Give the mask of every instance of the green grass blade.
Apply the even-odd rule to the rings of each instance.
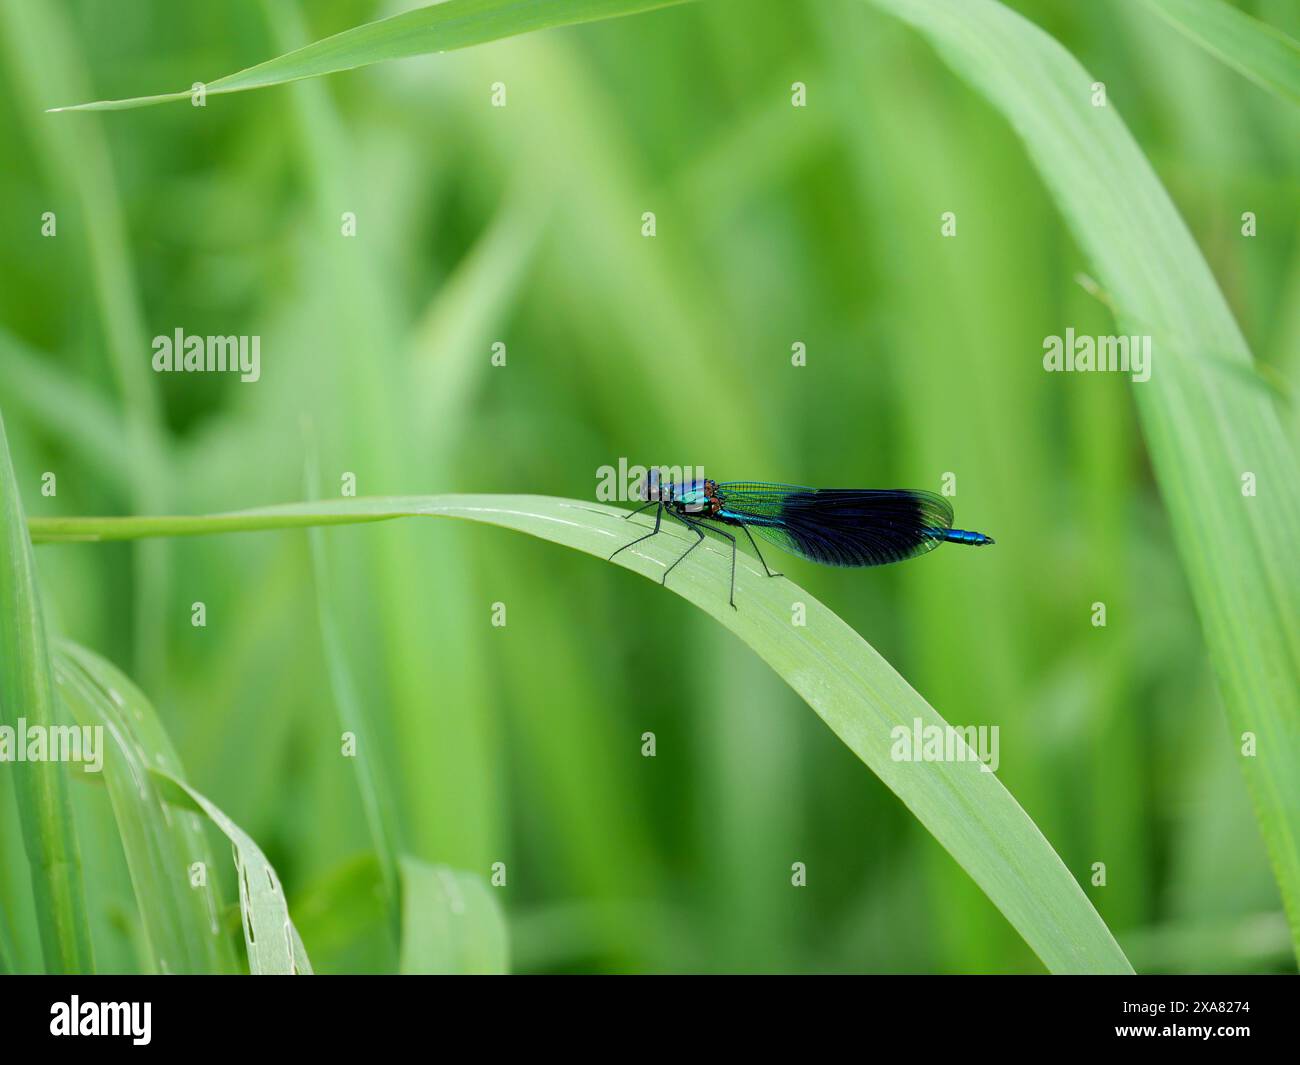
[[[154,512],[170,507],[170,478],[158,378],[139,354],[149,348],[149,333],[127,229],[127,216],[107,140],[97,119],[88,121],[80,129],[35,110],[49,100],[89,92],[82,80],[87,65],[62,4],[0,4],[0,52],[10,69],[19,114],[24,120],[54,195],[80,213],[75,225],[80,255],[93,283],[85,298],[97,309],[105,363],[112,374],[122,407],[123,438],[113,451],[123,454],[135,511]],[[134,674],[146,683],[165,660],[171,632],[163,622],[169,597],[169,547],[160,545],[136,552],[132,568],[135,591],[132,622],[137,651]]]
[[[240,895],[241,913],[250,971],[254,975],[278,975],[311,974],[312,969],[298,932],[290,918],[282,886],[276,873],[255,841],[204,795],[169,771],[154,766],[150,771],[156,783],[173,786],[167,790],[167,799],[185,808],[199,810],[217,826],[233,845]]]
[[[25,760],[3,765],[6,773],[12,772],[46,966],[50,972],[89,972],[94,969],[76,832],[67,791],[67,767],[58,762]],[[3,423],[0,416],[0,668],[0,725],[5,726],[12,746],[19,720],[46,730],[56,723],[51,665],[32,551]]]
[[[403,856],[400,862],[402,886],[401,974],[501,974],[508,971],[508,948],[506,924],[493,890],[481,876]]]
[[[397,900],[399,896],[397,853],[398,829],[389,782],[380,762],[380,730],[372,719],[370,707],[361,697],[338,625],[330,583],[325,534],[320,528],[312,528],[308,533],[320,631],[331,691],[342,730],[356,736],[357,750],[351,758],[355,769],[358,789],[381,875],[381,884],[388,906],[388,916],[395,932],[398,927]],[[307,493],[314,497],[319,495],[319,479],[313,433],[310,437],[308,468],[304,477]]]
[[[1219,0],[1143,0],[1146,4],[1181,32],[1222,61],[1262,87],[1293,104],[1300,104],[1300,44],[1283,32]]]
[[[463,48],[529,32],[634,14],[680,4],[687,0],[448,0],[439,3],[365,24],[286,53],[265,62],[207,83],[207,95],[226,94],[277,85],[352,69],[379,62]],[[119,110],[191,98],[189,90],[125,99],[92,102],[50,110],[59,111]]]
[[[220,920],[222,909],[215,885],[215,862],[197,814],[175,815],[165,803],[149,771],[156,766],[179,772],[179,759],[150,703],[132,682],[107,661],[79,646],[65,642],[55,650],[54,669],[60,697],[78,725],[103,727],[105,740],[103,772],[136,898],[151,971],[166,973],[222,973],[236,971],[235,959]],[[203,884],[191,883],[198,862],[205,873]]]
[[[948,64],[1009,118],[1109,294],[1122,332],[1152,335],[1153,365],[1150,381],[1134,385],[1141,422],[1227,709],[1234,751],[1240,751],[1245,733],[1254,736],[1257,754],[1240,758],[1297,946],[1300,951],[1300,747],[1300,580],[1300,476],[1293,447],[1266,392],[1220,366],[1222,358],[1249,372],[1253,367],[1249,350],[1199,250],[1153,171],[1112,105],[1094,108],[1090,100],[1093,77],[1049,35],[993,0],[871,1],[923,32]],[[1254,474],[1257,495],[1242,493],[1245,473]]]
[[[905,804],[976,882],[1052,972],[1131,972],[1130,966],[1103,922],[1042,834],[1001,783],[975,761],[902,762],[891,757],[894,727],[943,726],[944,721],[870,645],[830,610],[787,579],[769,580],[747,555],[737,564],[737,611],[727,605],[730,553],[711,540],[674,573],[669,589],[701,608],[748,644],[818,713],[834,732]],[[603,558],[647,529],[646,518],[624,521],[627,511],[594,503],[537,496],[452,495],[431,497],[374,497],[293,504],[202,518],[56,518],[31,521],[34,540],[87,540],[275,528],[416,516],[454,517],[513,529]],[[659,536],[619,555],[616,564],[657,580],[695,537],[666,529]],[[792,605],[804,603],[806,626],[791,625]]]
[[[89,701],[91,713],[100,714],[118,744],[115,754],[126,759],[132,785],[145,803],[172,804],[207,815],[234,845],[250,971],[256,974],[310,973],[312,968],[289,916],[279,879],[256,843],[215,805],[181,778],[179,758],[151,704],[133,683],[107,661],[82,648],[66,643],[59,651],[60,675],[68,682],[63,689],[69,698]],[[159,893],[177,889],[166,855],[168,841],[158,839],[156,824],[154,844],[163,847],[152,856],[168,863],[160,872],[168,882],[139,895],[141,907],[158,903],[175,906],[177,927],[159,939],[160,914],[146,916],[152,946],[173,945],[179,959],[189,958],[199,968],[220,971],[230,968],[231,959],[219,929],[219,907],[214,895],[199,900],[186,881],[189,864],[196,860],[212,863],[199,823],[186,819],[176,826],[164,812],[161,818],[175,831],[180,854],[195,856],[181,861],[182,890],[195,898],[177,900],[162,898]],[[199,948],[178,945],[176,937],[198,933],[207,941]]]
[[[115,731],[122,750],[134,745],[136,758],[130,763],[133,779],[143,800],[169,803],[204,814],[230,839],[234,849],[250,971],[254,974],[311,973],[310,963],[289,914],[279,878],[256,843],[213,803],[179,777],[179,759],[148,699],[117,669],[94,654],[70,644],[62,648],[61,661],[65,678],[86,682],[79,688],[69,688],[72,698],[83,697],[111,705],[104,722],[110,731]],[[187,915],[218,937],[215,900],[205,901],[203,913]],[[207,857],[196,825],[182,826],[187,837],[182,849]],[[225,954],[217,948],[202,951],[204,964],[224,968]],[[141,895],[142,907],[155,899]],[[148,781],[134,777],[137,772],[147,774]]]
[[[491,771],[491,709],[486,678],[491,674],[455,605],[465,601],[470,566],[455,542],[440,546],[450,565],[439,597],[424,597],[408,578],[424,566],[419,550],[431,551],[431,543],[416,544],[411,529],[399,529],[363,540],[360,549],[333,558],[330,577],[343,602],[360,581],[366,586],[366,601],[340,643],[359,667],[362,653],[375,658],[380,685],[358,672],[358,695],[384,708],[387,779],[395,800],[392,808],[401,851],[467,868],[481,868],[501,831],[500,782]],[[381,471],[397,485],[422,475],[439,484],[447,476],[403,397],[420,393],[410,376],[373,360],[354,360],[347,353],[369,345],[391,352],[404,347],[405,322],[391,286],[384,283],[384,260],[370,241],[356,245],[357,255],[332,255],[333,211],[342,202],[366,204],[347,130],[322,81],[293,84],[283,98],[320,223],[313,237],[313,251],[324,267],[316,284],[328,301],[321,313],[329,334],[321,346],[322,357],[340,367],[333,386],[313,404],[314,424],[330,427],[321,462],[345,461],[367,481]],[[288,51],[308,40],[292,5],[266,1],[263,6],[277,47]],[[427,652],[434,645],[462,667],[439,685],[435,660]],[[460,814],[454,818],[419,817],[413,811],[450,809],[459,804]],[[435,684],[441,687],[441,709],[431,713],[426,698]],[[391,921],[396,936],[398,911],[394,904]]]

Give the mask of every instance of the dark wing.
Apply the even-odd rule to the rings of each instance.
[[[952,527],[953,513],[948,501],[930,492],[904,490],[816,489],[789,485],[736,482],[718,485],[723,500],[722,517],[733,517],[764,538],[797,555],[822,564],[851,567],[881,565],[906,559],[928,552],[942,542],[942,532]]]

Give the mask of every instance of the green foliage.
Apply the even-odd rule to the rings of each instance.
[[[106,781],[134,889],[147,954],[142,960],[146,971],[169,973],[215,973],[232,971],[233,965],[215,882],[216,868],[201,828],[203,817],[210,819],[232,844],[249,970],[254,974],[311,973],[310,963],[289,914],[279,878],[256,843],[218,807],[184,780],[176,753],[149,701],[132,682],[106,660],[69,642],[59,649],[55,671],[61,698],[80,727],[100,728],[112,748],[103,753]]]
[[[451,2],[398,13],[366,0],[181,5],[19,0],[1,5],[0,198],[12,238],[0,248],[0,397],[13,467],[5,486],[1,711],[11,721],[14,688],[58,714],[35,637],[58,632],[53,662],[68,709],[107,714],[72,652],[122,663],[155,708],[157,744],[263,848],[317,972],[503,966],[505,937],[494,917],[456,924],[440,870],[478,886],[504,861],[509,885],[493,888],[516,971],[1020,971],[1123,963],[1107,926],[1140,971],[1295,971],[1281,893],[1295,890],[1295,416],[1300,341],[1293,5],[1278,0],[883,4],[849,0],[713,0],[699,4]],[[712,476],[938,490],[951,477],[958,522],[997,537],[988,553],[948,549],[884,571],[842,572],[782,559],[791,580],[763,582],[742,562],[739,615],[727,608],[719,545],[699,549],[669,583],[703,610],[571,552],[466,522],[380,521],[361,527],[218,538],[209,519],[161,518],[144,541],[154,515],[216,515],[302,496],[302,415],[317,428],[321,496],[462,492],[589,497],[599,468],[629,462],[703,463]],[[166,853],[189,850],[193,801],[155,775],[134,805],[121,759],[98,787],[80,773],[0,766],[0,970],[85,969],[184,967],[229,970],[239,916],[228,906],[214,947],[205,898],[178,885]],[[957,765],[882,763],[878,732],[913,706],[1001,730],[1001,768],[967,781]],[[1143,331],[1157,338],[1153,380],[1042,372],[1043,336]],[[149,337],[175,330],[263,338],[262,380],[149,372]],[[47,114],[44,109],[97,96],[127,98],[235,70],[224,90],[476,42],[482,45],[190,105],[103,114]],[[81,528],[107,541],[27,549],[17,499],[42,537],[80,513],[139,517]],[[764,596],[798,587],[828,605],[799,631]],[[840,735],[832,735],[741,641],[755,641]],[[565,534],[605,551],[596,503]],[[626,566],[661,574],[668,539]],[[340,757],[340,730],[359,736],[358,760]],[[1092,78],[1106,81],[1108,107],[1090,106]],[[280,529],[289,514],[234,517]],[[654,6],[643,18],[577,23]]]
[[[79,727],[99,728],[109,749],[103,753],[103,773],[135,895],[146,954],[141,960],[144,970],[163,973],[206,973],[234,971],[233,955],[221,919],[222,906],[217,893],[216,867],[197,817],[169,810],[152,773],[165,768],[179,773],[179,760],[149,701],[122,673],[98,656],[73,644],[64,644],[55,655],[55,674],[61,700]]]
[[[925,32],[948,62],[1010,118],[1109,294],[1121,333],[1152,336],[1152,379],[1134,386],[1145,436],[1206,636],[1259,821],[1300,954],[1300,776],[1300,626],[1300,556],[1292,548],[1300,539],[1300,466],[1270,394],[1251,383],[1252,357],[1204,259],[1132,137],[1112,108],[1093,105],[1088,88],[1094,80],[1067,52],[1038,29],[991,0],[923,5],[873,0]]]
[[[1,764],[15,794],[46,971],[54,972],[87,972],[93,967],[76,829],[71,817],[66,766],[55,761],[28,761],[10,748]],[[45,625],[36,579],[33,555],[4,426],[0,418],[0,602],[5,606],[0,612],[0,723],[11,732],[6,748],[17,747],[28,728],[47,731],[58,724]],[[13,908],[12,891],[5,908]]]
[[[818,713],[836,734],[903,802],[970,874],[1046,964],[1056,972],[1131,972],[1121,951],[1054,851],[1016,801],[971,751],[962,760],[914,761],[895,758],[896,730],[943,729],[947,723],[856,632],[804,590],[784,579],[768,579],[752,558],[738,568],[737,591],[743,610],[729,605],[730,552],[711,544],[673,575],[672,590],[706,611],[750,646]],[[300,527],[305,521],[334,525],[349,517],[362,522],[420,515],[454,517],[505,526],[604,558],[645,529],[645,518],[629,523],[626,511],[576,501],[533,496],[454,496],[337,500],[276,507],[254,512],[187,519],[51,519],[35,523],[33,537],[49,541],[117,539],[148,535],[234,531]],[[690,534],[667,530],[618,557],[618,565],[658,578],[694,539]],[[410,870],[404,870],[404,917],[411,921]]]
[[[458,49],[532,31],[640,13],[687,2],[683,0],[448,0],[385,18],[309,44],[252,67],[216,79],[204,86],[207,94],[218,95],[272,86],[352,69],[378,62]],[[119,100],[101,101],[51,109],[58,111],[116,110],[191,98],[191,89],[179,92]]]
[[[244,937],[250,973],[254,975],[285,975],[312,974],[312,969],[300,936],[290,917],[282,886],[274,870],[257,844],[217,806],[192,787],[168,771],[154,767],[151,772],[157,784],[171,784],[173,791],[171,800],[205,814],[228,839],[233,847]]]
[[[1149,6],[1187,36],[1262,87],[1295,104],[1300,104],[1300,44],[1286,34],[1243,13],[1222,0],[1144,0]]]
[[[403,857],[401,862],[403,915],[400,971],[404,974],[501,974],[508,970],[507,932],[504,917],[492,890],[481,877]]]

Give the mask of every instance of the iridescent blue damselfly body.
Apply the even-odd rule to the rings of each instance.
[[[737,537],[726,528],[739,528],[746,535],[768,577],[783,576],[770,570],[751,531],[795,555],[821,564],[848,567],[884,565],[925,554],[945,542],[977,546],[994,544],[994,540],[982,533],[953,528],[954,512],[946,499],[930,492],[906,489],[818,489],[785,484],[753,482],[719,482],[705,478],[683,482],[663,481],[654,467],[645,476],[641,506],[627,515],[627,519],[655,505],[655,523],[652,531],[620,547],[609,558],[659,533],[665,513],[684,525],[698,537],[665,571],[661,583],[705,538],[705,530],[711,530],[731,542],[732,555],[730,603],[734,608]]]

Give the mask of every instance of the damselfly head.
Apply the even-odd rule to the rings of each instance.
[[[643,501],[670,503],[675,497],[677,489],[677,476],[674,470],[664,467],[649,467],[644,483]]]
[[[642,500],[647,503],[660,500],[660,471],[652,466],[648,471],[643,483],[643,491]]]

